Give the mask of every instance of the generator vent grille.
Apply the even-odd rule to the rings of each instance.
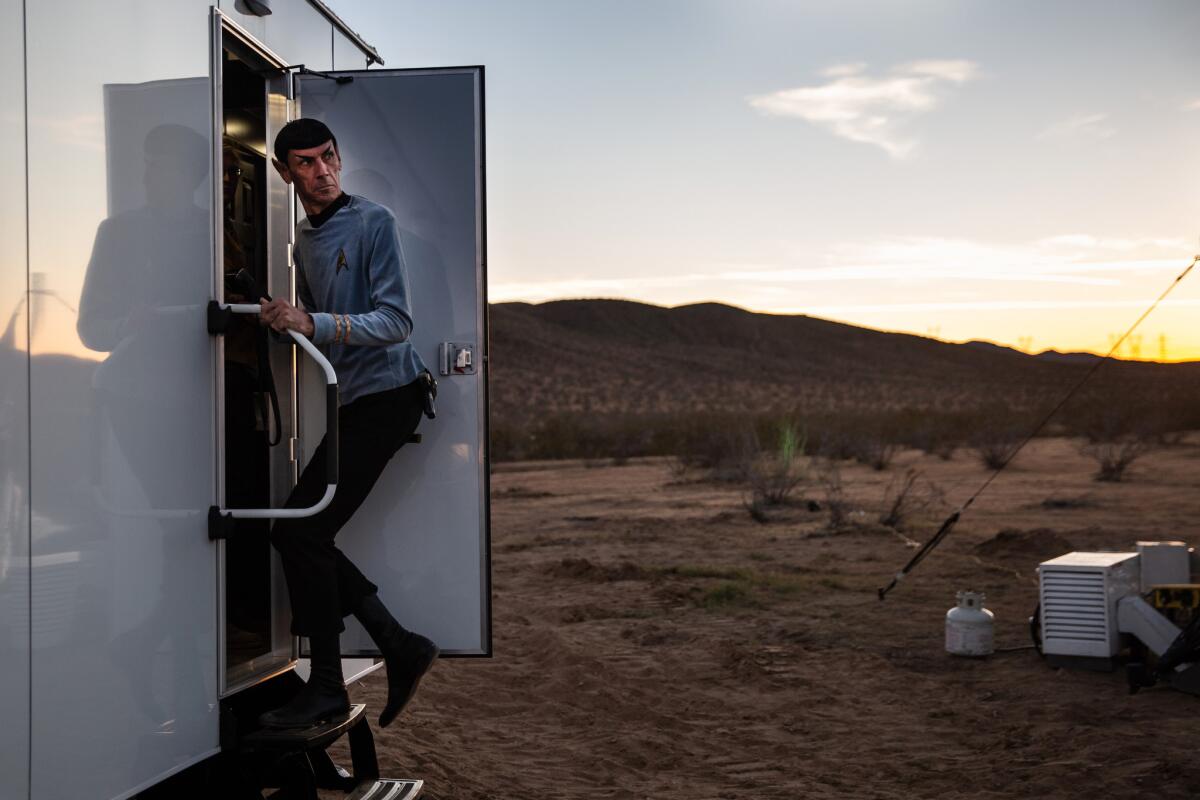
[[[1046,639],[1065,639],[1102,643],[1108,641],[1108,606],[1106,599],[1104,570],[1062,570],[1043,566],[1041,572],[1043,635]]]

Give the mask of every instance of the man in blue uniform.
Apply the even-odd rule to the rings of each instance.
[[[279,298],[262,304],[261,321],[277,331],[297,330],[325,349],[339,380],[339,481],[334,499],[326,509],[310,518],[276,521],[271,540],[281,556],[293,612],[292,633],[310,639],[312,673],[304,689],[286,705],[262,715],[261,723],[275,727],[302,727],[348,713],[349,703],[341,670],[339,639],[345,615],[354,614],[385,656],[389,696],[378,723],[386,727],[403,708],[439,652],[433,641],[403,628],[381,603],[376,588],[335,545],[334,536],[363,502],[393,454],[412,436],[423,410],[422,362],[409,340],[413,326],[405,268],[394,216],[388,209],[340,189],[340,156],[333,133],[318,120],[300,119],[287,124],[276,137],[274,165],[285,181],[293,186],[308,217],[297,225],[294,256],[301,309]],[[325,492],[325,445],[322,441],[288,500],[288,508],[314,505]]]

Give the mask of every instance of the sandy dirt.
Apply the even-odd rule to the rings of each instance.
[[[1130,696],[1123,674],[1051,670],[1031,648],[1027,622],[1036,602],[1036,564],[1073,549],[1129,549],[1140,539],[1180,539],[1200,545],[1200,440],[1156,452],[1137,464],[1127,483],[1101,484],[1090,479],[1095,465],[1066,440],[1044,440],[1033,444],[966,515],[953,535],[882,604],[875,592],[914,552],[901,536],[874,523],[888,483],[913,466],[947,494],[943,514],[970,494],[988,474],[968,452],[948,462],[906,451],[885,473],[846,464],[841,475],[857,523],[850,530],[830,532],[827,513],[799,506],[776,511],[765,525],[754,522],[743,508],[744,488],[678,475],[666,460],[590,468],[582,463],[501,464],[493,478],[494,659],[441,660],[397,725],[375,733],[384,774],[424,778],[426,799],[483,798],[1190,798],[1200,796],[1200,698],[1158,687]],[[984,591],[996,618],[996,647],[1013,649],[979,661],[950,657],[943,650],[944,614],[965,587]],[[381,708],[385,686],[377,674],[353,689],[354,699]],[[924,541],[936,526],[932,516],[907,534]],[[822,502],[820,484],[797,490]]]

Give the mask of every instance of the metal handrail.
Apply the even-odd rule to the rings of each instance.
[[[308,338],[296,331],[288,329],[287,333],[323,370],[326,381],[326,416],[325,463],[327,487],[321,499],[311,507],[296,509],[285,508],[267,509],[228,509],[212,506],[209,512],[209,535],[210,539],[225,538],[229,528],[228,519],[293,519],[313,516],[328,507],[335,495],[338,478],[338,386],[336,373],[331,363]],[[209,328],[212,333],[223,333],[223,329],[214,330],[213,315],[240,314],[260,314],[261,304],[226,304],[213,301],[209,305]]]

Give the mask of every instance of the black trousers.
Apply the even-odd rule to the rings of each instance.
[[[292,609],[292,634],[304,636],[338,633],[344,630],[343,618],[353,612],[362,599],[378,590],[335,545],[335,536],[363,502],[391,458],[417,428],[423,409],[420,382],[414,382],[406,386],[361,397],[339,409],[339,478],[333,502],[323,511],[308,518],[276,520],[270,538],[281,557]],[[316,504],[326,491],[325,467],[326,443],[323,439],[285,505],[297,509]]]

